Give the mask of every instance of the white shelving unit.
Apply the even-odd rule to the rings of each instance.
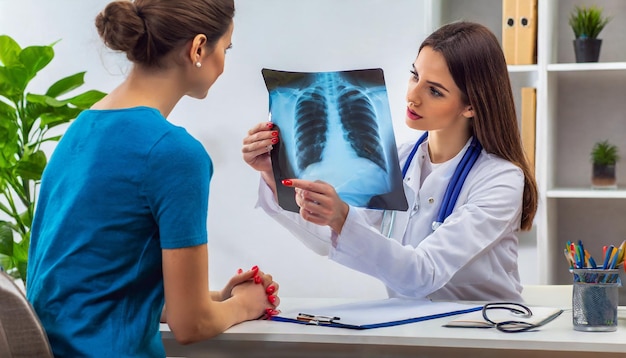
[[[590,153],[595,141],[607,139],[619,146],[622,158],[626,159],[626,42],[621,39],[626,30],[626,1],[612,0],[538,0],[537,65],[508,66],[516,102],[519,108],[521,87],[532,86],[537,88],[536,139],[536,175],[539,187],[540,204],[531,237],[520,236],[520,245],[524,242],[534,242],[533,253],[536,264],[536,284],[569,284],[572,278],[562,252],[566,242],[581,240],[594,257],[600,257],[602,245],[619,244],[626,237],[626,160],[617,164],[618,190],[592,190],[590,183],[591,172]],[[599,63],[575,63],[573,44],[574,35],[567,22],[570,12],[577,5],[594,5],[603,8],[613,19],[600,34],[603,41]],[[445,23],[461,19],[481,23],[491,29],[501,42],[502,18],[502,0],[430,0],[426,7],[432,14],[432,30]],[[529,270],[528,263],[520,254],[520,271]]]

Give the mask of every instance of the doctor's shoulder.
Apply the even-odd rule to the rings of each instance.
[[[483,150],[480,157],[477,161],[471,173],[475,178],[477,180],[492,180],[496,179],[498,182],[502,182],[510,184],[518,184],[520,188],[524,188],[524,175],[523,171],[520,167],[513,163],[494,154],[488,153]]]

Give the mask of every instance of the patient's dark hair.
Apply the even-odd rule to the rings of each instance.
[[[228,30],[234,16],[234,0],[136,0],[132,1],[120,0],[109,3],[95,18],[95,24],[100,36],[108,47],[114,50],[124,52],[130,61],[149,67],[159,67],[163,65],[163,58],[172,50],[182,45],[199,34],[204,34],[207,38],[207,47],[212,51],[216,43]]]

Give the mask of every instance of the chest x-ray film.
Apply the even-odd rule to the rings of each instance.
[[[291,72],[263,69],[262,73],[269,93],[269,109],[272,121],[280,134],[280,140],[271,153],[279,204],[284,209],[298,213],[299,209],[295,202],[294,189],[280,184],[283,179],[296,178],[314,181],[321,180],[332,185],[342,200],[351,205],[376,209],[406,210],[408,206],[405,196],[402,181],[384,77],[382,69],[369,69],[333,72]]]

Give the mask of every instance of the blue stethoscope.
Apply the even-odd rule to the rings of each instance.
[[[435,231],[453,211],[455,205],[462,187],[471,169],[480,155],[482,147],[475,135],[456,168],[451,179],[447,186],[437,218],[432,224],[432,230]],[[405,178],[412,161],[419,147],[428,137],[428,132],[425,132],[416,143],[409,154],[402,170],[402,177]],[[383,215],[383,221],[381,225],[381,232],[384,232],[383,228],[386,216],[391,212],[391,217],[389,227],[388,225],[386,236],[390,237],[393,227],[395,216],[395,211],[388,211],[386,210]]]

